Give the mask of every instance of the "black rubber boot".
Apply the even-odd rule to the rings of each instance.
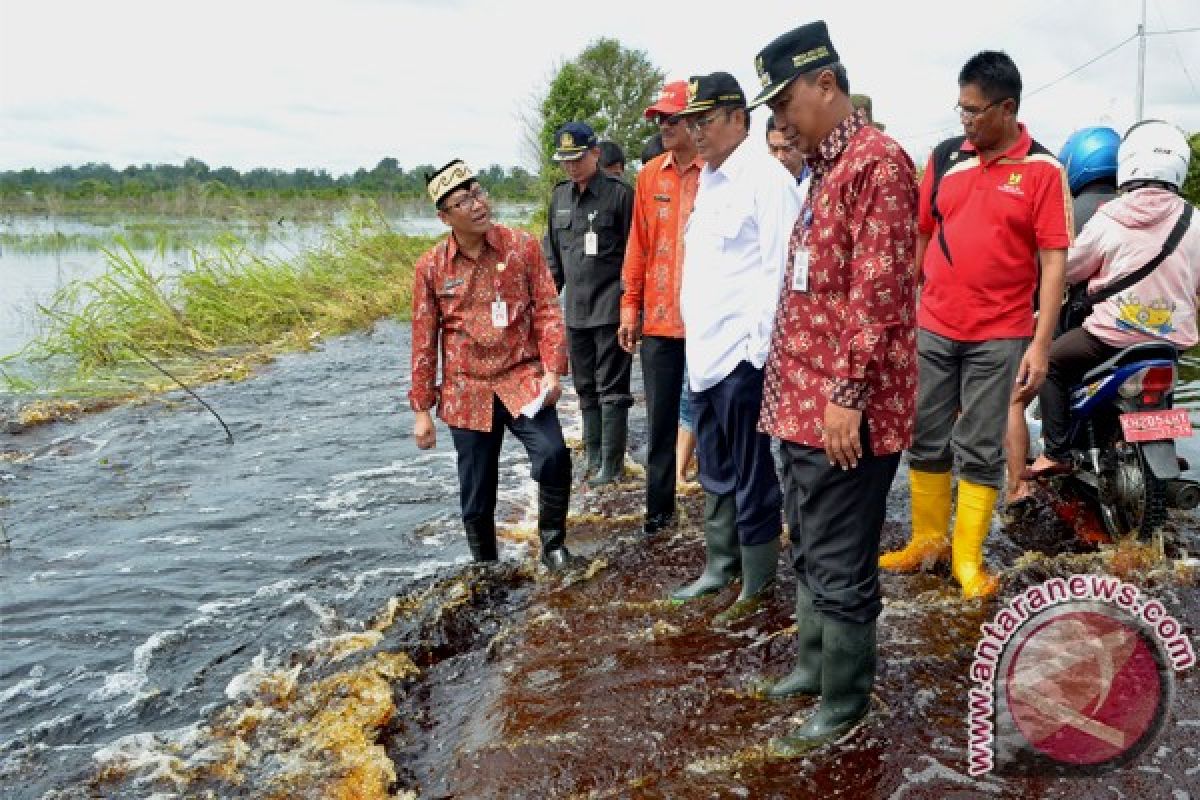
[[[852,624],[826,617],[822,625],[821,699],[817,711],[797,729],[787,736],[769,741],[769,752],[779,758],[797,756],[839,739],[850,733],[868,715],[876,667],[876,623]]]
[[[780,545],[777,537],[764,544],[740,547],[742,582],[741,592],[733,604],[713,618],[713,624],[719,627],[729,625],[745,618],[762,608],[770,598],[776,581]]]
[[[595,476],[601,469],[601,452],[602,414],[599,408],[582,410],[583,434],[583,441],[585,452],[585,477]]]
[[[701,576],[695,582],[671,592],[670,600],[680,603],[717,592],[726,587],[739,576],[741,571],[740,554],[736,530],[736,511],[733,494],[719,495],[706,492],[704,534],[706,549],[706,566]]]
[[[570,486],[556,487],[539,484],[539,536],[542,547],[540,561],[550,572],[556,572],[569,565],[572,556],[565,546],[566,532],[566,523],[570,493]]]
[[[775,700],[800,695],[815,695],[821,692],[822,637],[823,619],[815,610],[812,594],[802,583],[798,582],[796,602],[797,650],[795,665],[788,675],[771,685],[765,691],[765,695]]]
[[[474,561],[479,562],[493,562],[498,560],[497,542],[494,522],[493,518],[464,521],[467,542]]]
[[[588,481],[590,486],[596,487],[616,482],[622,475],[624,466],[627,435],[628,409],[612,405],[604,405],[602,410],[601,443],[601,468],[598,474],[594,474]]]

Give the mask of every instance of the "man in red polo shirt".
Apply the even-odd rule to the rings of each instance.
[[[1052,154],[1032,139],[1017,118],[1022,83],[1014,62],[1003,52],[983,51],[972,57],[960,71],[958,111],[966,134],[935,147],[921,185],[917,258],[924,275],[918,314],[919,392],[914,440],[909,450],[913,532],[907,547],[881,556],[880,566],[895,571],[914,571],[951,555],[952,571],[966,598],[988,597],[998,589],[998,580],[982,568],[982,546],[991,525],[996,498],[1004,476],[1004,434],[1009,398],[1032,399],[1046,375],[1049,349],[1062,297],[1066,249],[1071,243],[1072,215],[1065,173]],[[952,467],[959,462],[957,514],[951,543],[947,539],[951,505]],[[1031,303],[1036,288],[1042,313],[1035,320]]]

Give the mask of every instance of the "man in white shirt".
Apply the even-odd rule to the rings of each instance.
[[[757,431],[763,386],[763,375],[791,232],[801,204],[794,177],[756,143],[747,141],[750,124],[745,95],[731,74],[720,72],[691,79],[688,106],[681,112],[694,134],[700,156],[705,160],[696,200],[686,231],[681,310],[687,334],[686,352],[695,418],[700,482],[706,493],[705,516],[706,568],[698,580],[671,593],[671,598],[678,603],[717,592],[740,577],[743,583],[737,600],[713,620],[720,625],[733,622],[759,609],[775,582],[781,527],[781,494],[768,436]]]

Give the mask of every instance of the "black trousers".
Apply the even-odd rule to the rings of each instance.
[[[607,325],[590,328],[579,328],[571,327],[567,328],[571,371],[581,410],[596,409],[602,404],[628,408],[633,403],[630,387],[632,356],[620,347],[617,340],[618,325]]]
[[[854,624],[865,624],[877,618],[882,609],[878,570],[880,534],[885,515],[887,495],[902,455],[873,456],[864,424],[862,430],[864,454],[855,468],[848,470],[830,464],[825,451],[785,441],[780,446],[785,497],[784,508],[789,527],[791,558],[798,579],[813,595],[815,608],[824,615]]]
[[[642,339],[641,359],[646,400],[648,437],[646,506],[648,515],[673,514],[675,507],[676,475],[676,445],[679,420],[680,401],[685,363],[685,340],[681,338],[647,336]]]
[[[511,431],[523,444],[531,463],[531,477],[537,482],[556,487],[570,486],[571,464],[569,451],[564,441],[556,409],[547,407],[531,419],[524,416],[513,417],[498,398],[494,398],[492,429],[488,432],[451,427],[451,433],[457,456],[462,517],[464,521],[493,518],[497,500],[498,466],[505,428]]]
[[[779,536],[782,528],[781,513],[782,498],[770,444],[770,437],[757,431],[763,388],[763,372],[744,360],[718,384],[704,391],[691,393],[694,411],[700,483],[707,492],[720,495],[734,494],[739,542],[748,546],[763,544]]]
[[[1055,339],[1051,346],[1047,375],[1039,394],[1042,419],[1042,432],[1045,453],[1049,458],[1061,462],[1068,460],[1070,454],[1068,445],[1070,390],[1088,371],[1117,353],[1121,349],[1107,344],[1080,327],[1072,329]]]

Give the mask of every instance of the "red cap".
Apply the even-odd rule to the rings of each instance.
[[[684,110],[687,105],[687,85],[686,81],[681,80],[668,83],[663,87],[656,101],[644,111],[644,117],[650,118],[657,114],[674,115]]]

